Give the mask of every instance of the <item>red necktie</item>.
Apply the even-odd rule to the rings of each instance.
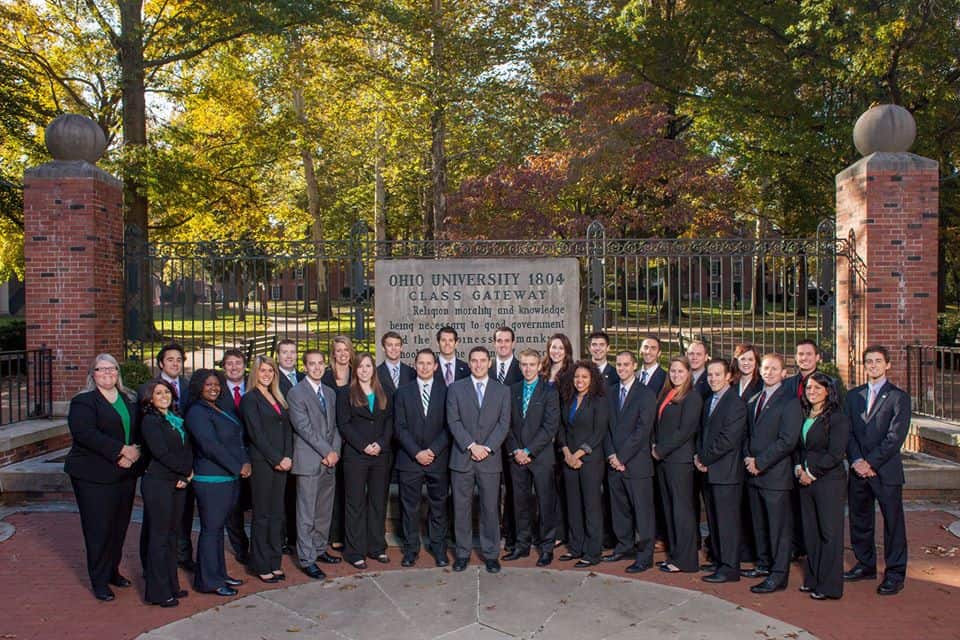
[[[761,411],[764,405],[766,398],[766,391],[763,391],[760,395],[756,406],[756,410],[755,417],[759,417]]]
[[[806,378],[801,376],[798,386],[797,394],[798,398],[802,399],[804,394],[805,388]]]
[[[233,396],[233,400],[236,408],[239,409],[241,401],[241,396],[239,386],[235,386],[233,392],[234,390]]]

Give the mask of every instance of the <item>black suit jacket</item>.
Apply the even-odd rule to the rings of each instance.
[[[844,475],[843,461],[846,451],[850,430],[850,419],[838,408],[829,415],[829,422],[821,416],[812,424],[805,439],[801,436],[793,457],[793,463],[804,468],[818,480],[835,475]]]
[[[468,363],[456,358],[453,368],[454,368],[454,381],[470,376],[471,374]],[[446,386],[444,376],[443,365],[438,356],[438,367],[434,376],[435,380]]]
[[[742,449],[747,423],[747,405],[738,395],[736,390],[731,387],[721,397],[713,413],[708,415],[711,398],[704,401],[697,451],[701,464],[708,467],[707,482],[711,484],[738,484],[744,480],[744,467],[742,459]]]
[[[378,443],[381,449],[381,456],[390,451],[393,434],[393,422],[392,401],[388,398],[386,409],[381,409],[376,403],[372,414],[366,401],[362,406],[355,406],[350,401],[350,394],[347,389],[337,395],[337,425],[342,437],[346,444],[344,448],[344,455],[364,456],[363,450],[370,444],[374,442]]]
[[[647,386],[641,385],[637,379],[629,389],[622,409],[619,408],[620,383],[607,387],[606,393],[609,397],[609,407],[610,415],[608,432],[605,434],[604,451],[607,458],[615,454],[620,462],[626,467],[626,476],[636,478],[646,478],[654,476],[654,467],[651,449],[655,425],[657,400],[655,395]]]
[[[419,383],[415,380],[400,387],[393,397],[394,407],[394,435],[397,442],[396,469],[409,471],[448,472],[451,436],[446,426],[446,387],[433,381],[430,387],[430,396],[427,415],[423,414]],[[417,453],[428,448],[435,454],[434,462],[426,466],[420,465],[415,458]]]
[[[146,470],[147,474],[173,481],[186,480],[193,469],[193,457],[191,441],[189,436],[185,434],[183,439],[166,418],[158,413],[152,412],[145,414],[141,422],[141,430],[150,460]]]
[[[560,407],[558,391],[539,379],[528,403],[526,417],[522,413],[524,381],[518,382],[511,386],[511,425],[505,441],[507,453],[526,448],[532,459],[531,464],[553,464],[555,458],[553,444],[560,425]]]
[[[283,372],[278,370],[279,378],[279,384],[281,392],[285,398],[289,391],[293,388],[293,384]],[[297,382],[302,381],[305,375],[302,371],[295,371]]]
[[[782,385],[765,401],[758,417],[756,411],[759,395],[748,405],[748,432],[744,444],[744,457],[754,457],[760,475],[748,477],[748,482],[760,488],[789,491],[793,489],[794,479],[792,464],[792,454],[797,444],[801,431],[803,418],[800,400]]]
[[[501,383],[510,388],[515,384],[523,380],[522,372],[521,372],[518,359],[515,355],[511,361],[510,365],[505,372],[505,380]],[[491,360],[491,364],[488,370],[488,376],[494,380],[498,380],[498,362],[495,356]]]
[[[558,433],[557,440],[559,448],[567,446],[571,453],[575,453],[578,449],[582,449],[587,453],[582,459],[586,461],[604,457],[602,447],[604,438],[609,428],[610,412],[608,399],[600,396],[586,396],[577,408],[572,420],[570,418],[570,409],[577,396],[574,395],[568,402],[561,402],[561,427]]]
[[[696,437],[699,431],[703,401],[699,394],[692,390],[678,402],[672,401],[666,405],[658,418],[655,433],[656,450],[661,462],[671,464],[693,464],[693,458],[696,451]]]
[[[702,399],[706,401],[707,398],[712,395],[712,391],[707,381],[707,375],[706,370],[704,370],[694,385],[694,390],[700,395]]]
[[[386,362],[382,362],[377,368],[377,375],[381,385],[390,398],[397,392],[397,387],[394,385],[393,380]],[[399,385],[402,386],[416,380],[417,377],[415,369],[401,362],[399,368]]]
[[[867,415],[868,385],[861,385],[846,394],[845,411],[851,422],[851,431],[847,449],[847,456],[851,463],[861,459],[866,460],[878,475],[883,484],[894,485],[904,485],[904,473],[900,451],[909,429],[911,413],[911,399],[904,391],[887,381],[880,390],[871,411]]]
[[[647,382],[646,386],[658,397],[666,381],[667,377],[666,371],[660,367],[658,367]],[[640,378],[640,373],[638,370],[638,381]]]
[[[281,406],[279,414],[259,390],[251,389],[243,397],[241,404],[241,414],[250,444],[250,459],[266,461],[272,467],[277,466],[284,457],[293,459],[293,432],[287,408]]]
[[[763,384],[762,380],[758,378],[750,383],[739,397],[745,402],[748,403],[758,394],[763,390]],[[739,390],[739,382],[732,386],[732,389]]]
[[[332,389],[339,394],[341,390],[346,390],[349,386],[349,384],[352,380],[352,366],[348,371],[348,377],[347,384],[338,387],[332,366],[327,365],[323,375],[321,378],[321,382]]]
[[[139,475],[143,470],[145,461],[143,457],[129,469],[121,468],[117,463],[125,438],[121,417],[98,389],[77,394],[71,401],[68,416],[68,424],[73,442],[65,461],[64,470],[69,476],[95,483],[114,483]],[[125,401],[130,418],[130,444],[142,444],[137,404],[120,394]]]
[[[606,366],[601,373],[607,386],[617,385],[620,381],[620,377],[617,373],[615,366],[608,362]]]

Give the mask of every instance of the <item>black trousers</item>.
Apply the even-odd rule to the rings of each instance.
[[[390,475],[389,456],[385,453],[375,456],[359,455],[348,453],[343,462],[345,490],[345,535],[343,556],[347,562],[355,562],[365,557],[384,553],[386,548],[385,533],[386,500]]]
[[[816,592],[835,598],[841,597],[843,593],[844,491],[846,487],[846,479],[842,468],[837,468],[805,487],[801,486],[798,491],[802,511],[805,545],[807,553],[804,585]]]
[[[555,450],[554,479],[554,484],[557,496],[557,502],[559,507],[559,511],[557,520],[556,539],[566,542],[568,539],[568,506],[566,496],[566,488],[564,475],[564,471],[567,467],[564,461],[563,453],[559,450]]]
[[[875,523],[875,510],[874,501],[878,502],[883,519],[885,578],[901,582],[905,579],[907,560],[907,542],[901,485],[884,485],[878,477],[865,479],[852,472],[849,477],[848,507],[849,511],[851,544],[859,565],[872,569],[876,569]]]
[[[238,481],[219,483],[195,482],[195,491],[200,519],[200,531],[197,547],[197,567],[194,577],[194,587],[201,592],[211,592],[225,585],[225,580],[227,576],[224,552],[224,531],[225,523],[230,513],[234,509],[239,493]]]
[[[791,493],[791,504],[793,523],[792,548],[792,556],[798,557],[807,555],[807,550],[805,542],[803,519],[803,515],[799,490],[800,486],[799,482],[795,477],[794,482],[794,489]]]
[[[740,551],[740,562],[756,562],[756,544],[753,531],[753,522],[750,508],[749,487],[745,481],[742,485],[742,492],[740,500],[740,517],[741,521],[740,530],[741,534]]]
[[[764,567],[770,570],[772,578],[779,583],[786,585],[788,581],[792,546],[792,511],[790,501],[790,491],[768,489],[750,486],[750,507],[757,552],[756,563],[758,567]]]
[[[654,478],[650,477],[640,478],[629,476],[625,473],[607,469],[607,484],[611,505],[612,524],[616,539],[615,553],[636,553],[636,560],[647,566],[652,566],[655,540]]]
[[[282,544],[296,549],[297,532],[296,519],[296,487],[297,483],[294,481],[288,481],[285,486],[284,501],[284,518],[283,525]]]
[[[151,474],[145,474],[141,481],[141,492],[144,508],[144,520],[141,531],[147,531],[146,540],[146,548],[141,548],[141,555],[144,559],[145,599],[148,603],[161,603],[173,597],[180,589],[177,571],[177,541],[186,495],[186,489],[176,489],[176,480],[167,479]],[[141,536],[141,546],[145,538]]]
[[[111,578],[118,573],[125,537],[130,522],[137,478],[132,477],[115,483],[95,483],[71,477],[73,487],[81,520],[81,525],[85,545],[88,575],[94,589],[106,588]]]
[[[683,571],[692,572],[700,570],[697,549],[697,518],[694,512],[694,476],[695,470],[693,464],[674,464],[661,462],[657,469],[661,492],[667,537],[667,552],[669,561]]]
[[[568,524],[567,547],[571,554],[593,561],[599,560],[602,550],[602,527],[601,485],[604,469],[604,461],[600,452],[583,459],[583,465],[578,469],[573,469],[564,463],[563,474],[567,505]]]
[[[344,464],[340,463],[335,467],[336,479],[334,499],[330,532],[328,538],[332,546],[333,545],[343,544],[345,537],[345,489]]]
[[[513,511],[515,515],[516,533],[516,550],[522,553],[527,553],[534,544],[541,553],[552,552],[556,536],[558,514],[553,460],[548,458],[525,465],[519,465],[511,458],[509,479],[512,485]],[[535,534],[533,526],[535,516],[537,525]]]
[[[238,482],[239,486],[239,496],[235,506],[229,515],[226,524],[226,533],[234,554],[240,559],[249,560],[250,542],[245,526],[245,512],[251,509],[251,494],[249,478],[240,478]]]
[[[437,471],[415,470],[401,470],[397,469],[404,553],[418,553],[420,549],[420,519],[422,496],[422,488],[425,483],[429,509],[428,526],[429,550],[436,555],[446,555],[447,537],[449,523],[448,510],[448,500],[450,493],[450,476],[446,469]]]
[[[705,483],[706,489],[705,499],[708,523],[710,532],[709,549],[712,559],[717,565],[717,572],[732,580],[739,580],[740,574],[741,524],[741,505],[743,490],[742,483],[726,485]]]
[[[276,471],[267,461],[256,458],[251,461],[252,466],[251,481],[252,512],[250,568],[253,573],[264,575],[281,569],[284,518],[285,514],[285,488],[287,481],[287,472]]]
[[[193,483],[190,483],[185,490],[184,507],[181,517],[177,542],[177,559],[180,564],[190,564],[193,560],[192,530],[197,500]]]
[[[515,512],[514,490],[511,475],[513,465],[512,458],[504,445],[501,449],[502,457],[502,481],[500,501],[502,508],[502,514],[500,522],[500,526],[506,547],[515,547],[517,542],[517,516]]]

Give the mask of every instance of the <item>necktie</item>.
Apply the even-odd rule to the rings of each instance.
[[[711,400],[711,403],[709,409],[708,415],[712,415],[717,405],[720,397],[715,394],[714,394]]]
[[[867,407],[867,414],[869,414],[876,400],[877,390],[876,392],[876,387],[870,387],[868,402]]]
[[[648,374],[646,370],[642,371],[640,380],[641,384],[646,385],[647,383]]]
[[[766,400],[767,395],[765,389],[760,395],[756,407],[755,417],[759,416],[762,409]]]
[[[483,383],[477,381],[476,385],[478,405],[482,406],[483,398]]]
[[[449,386],[453,382],[453,378],[452,363],[447,362],[449,363],[445,363],[445,384]]]
[[[426,417],[428,413],[429,404],[430,400],[430,389],[429,385],[423,385],[421,389],[421,396],[424,416]]]
[[[798,387],[797,394],[798,398],[802,399],[804,394],[805,389],[806,379],[801,376],[801,377],[798,383]]]
[[[393,366],[391,369],[391,374],[393,382],[395,388],[399,386],[399,367]]]
[[[627,394],[627,386],[621,385],[619,397],[619,408],[621,411],[624,405]]]
[[[326,414],[327,412],[327,404],[324,395],[322,386],[319,386],[317,390],[317,394],[323,413]]]
[[[534,387],[524,382],[523,392],[522,411],[522,416],[525,417],[527,411]]]
[[[498,382],[503,383],[505,379],[505,363],[500,361],[499,365],[499,369],[497,378]]]
[[[180,406],[180,397],[179,380],[175,379],[170,383],[173,388],[174,392],[173,399],[175,409],[179,410]]]
[[[233,387],[233,399],[235,406],[235,408],[239,409],[241,401],[241,396],[239,384]]]
[[[296,371],[290,371],[287,375],[292,385],[296,385],[297,383]]]

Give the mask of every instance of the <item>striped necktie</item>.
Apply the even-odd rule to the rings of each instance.
[[[500,384],[504,383],[505,377],[505,363],[500,361],[499,365],[499,369],[497,379]]]
[[[399,387],[399,366],[390,366],[392,380],[395,388]]]
[[[421,386],[421,397],[423,409],[424,416],[426,417],[428,413],[429,406],[430,400],[430,388],[429,383]]]
[[[318,386],[317,393],[318,398],[322,409],[325,415],[327,411],[327,404],[324,396],[323,389],[322,385]]]

